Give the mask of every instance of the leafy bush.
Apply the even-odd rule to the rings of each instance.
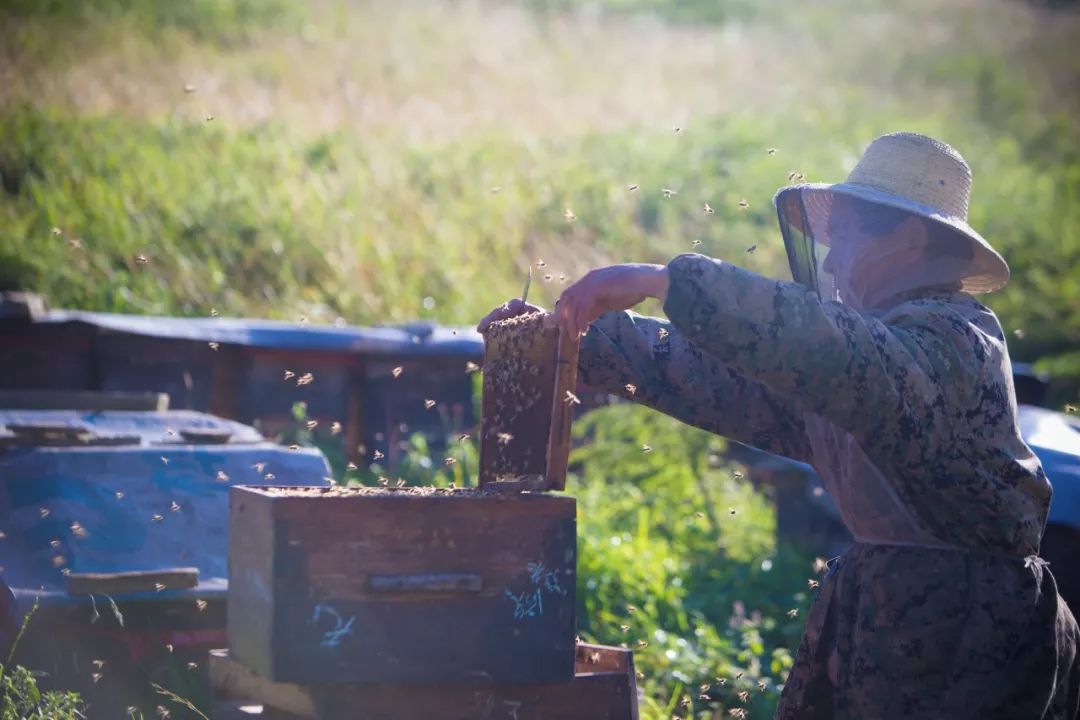
[[[9,669],[0,664],[0,720],[75,720],[82,717],[80,710],[81,705],[77,693],[49,691],[42,693],[38,688],[34,673],[24,667],[16,666]]]

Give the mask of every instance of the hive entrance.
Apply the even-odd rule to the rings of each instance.
[[[492,323],[485,334],[481,445],[479,484],[490,489],[559,490],[564,489],[569,447],[569,436],[577,374],[578,339],[563,335],[550,314],[539,312]]]

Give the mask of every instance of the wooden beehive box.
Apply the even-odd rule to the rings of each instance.
[[[573,498],[534,493],[494,493],[475,490],[355,488],[258,488],[237,486],[230,495],[229,647],[237,659],[268,680],[297,683],[528,683],[568,681],[573,675],[575,627],[576,504]]]
[[[234,660],[227,649],[212,651],[210,658],[210,679],[218,702],[234,699],[263,704],[269,718],[285,717],[317,720],[483,720],[638,720],[637,691],[632,652],[625,649],[581,644],[577,646],[575,676],[571,681],[562,683],[500,685],[430,685],[426,686],[350,685],[337,686],[272,683],[255,675]]]
[[[562,333],[549,313],[534,313],[492,323],[485,334],[485,344],[479,484],[484,485],[500,482],[512,488],[563,490],[565,486],[571,424],[576,384],[579,341]]]

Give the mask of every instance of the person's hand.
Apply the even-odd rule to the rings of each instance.
[[[477,327],[478,332],[483,333],[487,330],[490,324],[494,322],[526,314],[537,312],[545,312],[542,308],[528,303],[522,302],[522,300],[515,298],[494,309],[480,321]]]
[[[650,264],[623,264],[596,269],[591,271],[564,291],[556,304],[555,313],[561,328],[572,337],[577,337],[585,333],[592,321],[607,312],[630,309],[651,296],[661,300],[666,298],[668,287],[667,266]]]

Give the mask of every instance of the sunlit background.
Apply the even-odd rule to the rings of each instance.
[[[770,198],[789,181],[841,181],[873,136],[898,129],[925,132],[959,148],[975,172],[970,222],[1007,257],[1014,275],[1006,290],[987,299],[1006,327],[1014,360],[1034,361],[1052,375],[1055,404],[1076,403],[1080,378],[1080,15],[1076,4],[991,0],[684,0],[527,1],[357,0],[1,0],[0,19],[0,289],[34,289],[55,307],[185,316],[227,315],[372,324],[424,319],[467,325],[520,291],[527,267],[543,258],[530,298],[549,307],[563,287],[591,267],[617,261],[664,261],[683,250],[707,253],[777,277],[789,278]],[[601,409],[578,427],[594,440],[579,453],[570,488],[581,499],[582,636],[635,648],[648,718],[728,716],[733,708],[769,718],[801,630],[813,560],[776,542],[772,506],[717,454],[723,445],[644,410]]]

